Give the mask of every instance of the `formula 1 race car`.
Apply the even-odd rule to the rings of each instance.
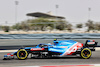
[[[59,40],[55,39],[53,42],[55,43],[53,44],[50,43],[46,44],[40,44],[35,47],[30,47],[20,48],[17,52],[11,53],[6,54],[8,55],[4,55],[4,59],[13,59],[16,55],[17,58],[21,60],[26,59],[30,54],[30,57],[39,58],[44,58],[59,57],[64,57],[70,55],[74,55],[79,56],[84,59],[89,59],[91,57],[92,53],[91,51],[95,51],[95,47],[97,46],[97,42],[94,41],[96,40],[87,40],[85,44],[80,43],[72,40]]]

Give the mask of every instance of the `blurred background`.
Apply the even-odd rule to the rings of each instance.
[[[100,3],[99,5],[100,0],[81,0],[83,1],[78,0],[72,1],[74,0],[62,0],[64,1],[58,0],[41,0],[43,1],[37,0],[0,0],[0,38],[1,42],[0,46],[3,48],[5,46],[11,46],[34,45],[32,44],[36,45],[40,43],[43,43],[52,42],[54,38],[61,39],[73,39],[80,42],[85,43],[85,40],[90,39],[96,39],[98,42],[100,38],[100,7],[99,9]],[[47,39],[48,41],[45,40]],[[37,41],[38,39],[38,43]],[[15,39],[17,40],[14,40]]]
[[[99,2],[100,2],[99,0],[86,0],[82,1],[78,0],[72,1],[74,0],[65,0],[61,1],[55,0],[42,0],[44,1],[36,0],[29,0],[31,1],[25,0],[26,1],[22,0],[1,0],[0,3],[0,10],[1,8],[0,15],[0,33],[8,32],[13,34],[14,33],[18,34],[20,30],[21,33],[26,33],[30,31],[33,33],[37,31],[39,31],[41,33],[52,33],[52,31],[56,33],[88,33],[99,33],[100,27],[100,11],[99,6],[100,6]],[[56,32],[57,31],[59,32]]]

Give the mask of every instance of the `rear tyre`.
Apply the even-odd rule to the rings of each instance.
[[[80,54],[81,58],[85,59],[89,59],[91,57],[92,53],[90,49],[89,48],[86,48],[82,49]]]
[[[18,50],[17,54],[17,58],[20,60],[25,60],[27,58],[28,54],[26,50],[25,49],[22,49]]]

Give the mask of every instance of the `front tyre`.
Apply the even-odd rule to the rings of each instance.
[[[81,58],[85,59],[89,59],[91,57],[92,53],[90,49],[89,48],[86,48],[82,49],[80,54]]]
[[[21,60],[25,60],[27,58],[28,54],[26,50],[25,49],[22,49],[18,50],[17,54],[17,58]]]

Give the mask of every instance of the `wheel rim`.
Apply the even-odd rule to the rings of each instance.
[[[20,49],[17,53],[18,60],[19,59],[26,59],[28,54],[26,50],[22,49]]]
[[[90,54],[91,53],[87,50],[85,50],[84,49],[83,54],[84,57],[88,57]]]
[[[81,52],[81,56],[85,59],[86,59],[90,58],[91,54],[91,50],[87,48],[84,48]]]
[[[25,51],[20,51],[19,53],[19,57],[25,57],[26,55]]]

